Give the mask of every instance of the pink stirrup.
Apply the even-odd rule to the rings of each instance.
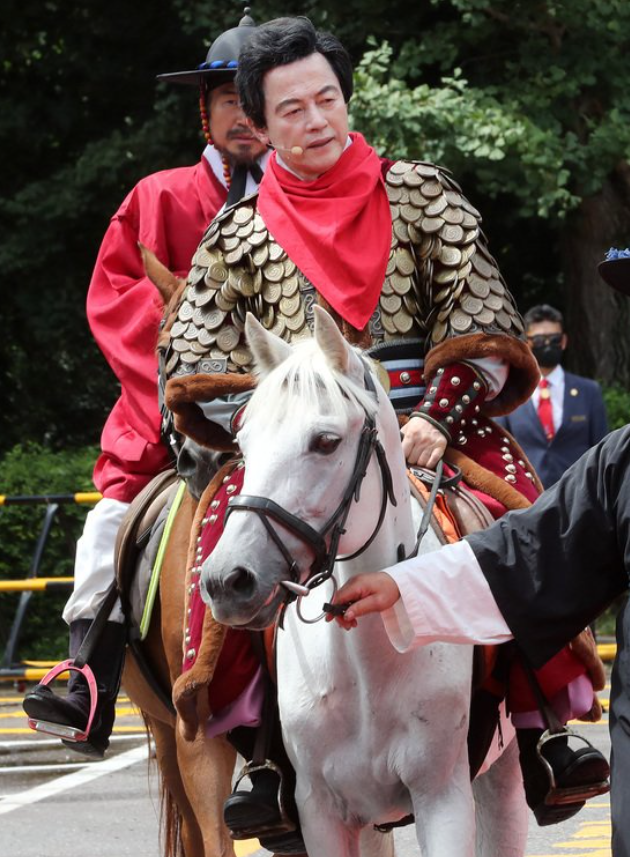
[[[58,737],[73,742],[82,742],[87,740],[94,717],[98,700],[98,695],[96,682],[93,672],[87,663],[82,667],[76,666],[72,658],[59,663],[50,670],[39,684],[46,686],[59,675],[68,671],[75,671],[83,675],[88,685],[90,694],[90,711],[87,724],[84,730],[69,725],[53,723],[35,718],[28,718],[28,726],[33,730]]]

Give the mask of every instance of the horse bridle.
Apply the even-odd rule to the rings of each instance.
[[[241,495],[230,498],[225,517],[225,523],[232,512],[251,511],[257,515],[287,563],[291,580],[287,582],[283,613],[286,606],[301,595],[306,595],[313,589],[328,580],[332,575],[335,562],[352,560],[361,555],[374,541],[383,523],[388,500],[396,507],[391,473],[384,450],[380,442],[374,417],[366,411],[352,474],[344,493],[336,509],[319,531],[269,498],[252,495]],[[373,532],[364,544],[351,555],[337,558],[337,551],[340,540],[345,531],[345,525],[353,501],[358,502],[362,483],[365,477],[373,453],[375,452],[380,469],[382,489],[379,516]],[[302,584],[298,564],[272,524],[270,519],[279,523],[312,549],[314,556],[307,580]],[[377,391],[367,363],[364,361],[364,387],[377,398]]]

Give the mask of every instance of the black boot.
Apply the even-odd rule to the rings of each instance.
[[[568,736],[561,734],[544,742],[539,752],[538,743],[543,733],[541,729],[516,729],[526,800],[532,810],[540,827],[564,821],[576,814],[585,804],[586,799],[608,791],[609,764],[601,753],[585,741],[586,746],[576,749],[569,746]],[[550,772],[541,755],[553,772],[554,789]]]
[[[126,627],[121,623],[107,622],[88,662],[95,676],[98,694],[98,701],[91,729],[86,741],[63,740],[64,745],[77,752],[93,758],[103,758],[108,746],[115,718],[115,703],[119,688],[126,642]],[[38,685],[26,695],[23,701],[23,707],[29,718],[84,729],[87,724],[91,704],[89,688],[84,678],[75,671],[70,671],[67,696],[62,697],[55,695],[48,685]],[[70,624],[70,642],[69,653],[71,658],[76,656],[93,620],[78,620]]]
[[[299,826],[298,813],[294,798],[295,786],[295,772],[287,756],[282,741],[278,721],[273,733],[269,755],[275,765],[282,773],[282,778],[275,770],[267,769],[253,772],[250,776],[252,787],[250,791],[239,788],[231,794],[224,805],[224,821],[235,839],[258,838],[262,847],[275,854],[289,855],[304,854],[306,850]],[[246,759],[252,758],[256,730],[246,727],[238,727],[226,735],[238,752]],[[286,830],[286,821],[295,830]]]

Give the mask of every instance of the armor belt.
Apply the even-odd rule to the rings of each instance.
[[[367,355],[377,362],[387,373],[389,386],[385,385],[388,390],[389,397],[397,413],[402,414],[409,413],[417,408],[425,394],[425,389],[423,373],[425,342],[419,338],[382,342],[367,350]]]

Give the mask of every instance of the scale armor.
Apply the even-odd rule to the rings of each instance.
[[[458,185],[443,169],[425,162],[398,161],[392,164],[384,177],[392,216],[392,240],[386,274],[377,308],[368,323],[373,344],[409,338],[427,340],[427,351],[452,338],[475,332],[521,338],[524,325],[494,260],[488,251],[478,212],[463,195]],[[185,291],[173,326],[166,361],[167,377],[204,373],[249,371],[251,358],[243,333],[246,314],[250,310],[266,328],[290,342],[310,334],[317,292],[270,234],[256,208],[255,193],[220,215],[208,228],[195,255]]]

